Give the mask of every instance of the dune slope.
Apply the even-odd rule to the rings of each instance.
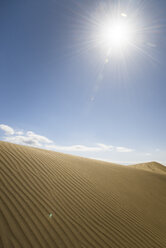
[[[140,170],[134,167],[118,165],[59,153],[30,147],[21,146],[4,142],[0,142],[0,174],[1,178],[0,193],[0,247],[8,248],[19,247],[67,248],[136,248],[166,248],[166,213],[165,209],[166,203],[166,173],[160,173],[154,163],[153,165],[156,169],[152,172],[148,170]]]
[[[161,164],[154,161],[155,162],[151,162],[136,164],[130,166],[134,167],[135,167],[135,168],[144,170],[153,172],[158,173],[166,173],[166,167]]]

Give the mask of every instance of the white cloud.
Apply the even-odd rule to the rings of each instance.
[[[116,151],[119,152],[133,152],[134,150],[129,148],[123,147],[116,147]]]
[[[80,152],[90,152],[107,151],[112,151],[114,150],[114,146],[110,145],[100,144],[102,143],[97,143],[96,146],[91,146],[79,145],[63,146],[59,146],[54,144],[50,145],[47,145],[46,148],[51,149],[59,150],[63,151]]]
[[[132,152],[133,150],[128,148],[122,147],[115,147],[111,145],[107,145],[102,143],[97,143],[96,145],[92,146],[88,146],[80,144],[76,145],[63,146],[55,144],[53,141],[44,136],[39,135],[31,131],[27,131],[25,134],[23,131],[17,130],[17,131],[7,125],[1,124],[0,127],[5,133],[4,141],[15,143],[23,145],[27,145],[31,146],[40,147],[47,149],[60,151],[69,152],[113,152]]]
[[[112,151],[114,148],[115,147],[111,145],[107,145],[100,143],[96,144],[101,148],[101,150],[109,151],[107,150]]]
[[[43,136],[36,134],[31,131],[26,132],[26,134],[25,135],[23,131],[17,130],[17,131],[15,130],[11,127],[7,125],[1,124],[0,125],[0,129],[4,131],[5,137],[3,137],[3,140],[6,141],[23,145],[28,145],[38,147],[44,147],[45,145],[46,144],[50,144],[54,142]]]
[[[14,130],[14,129],[7,125],[1,124],[0,125],[0,129],[4,131],[5,133],[5,135],[13,135],[15,133]]]
[[[6,141],[19,144],[24,145],[28,145],[38,147],[45,147],[45,145],[52,143],[54,142],[45,137],[40,135],[38,135],[30,131],[29,131],[24,135],[18,135],[6,137],[3,139]]]
[[[51,149],[59,150],[64,151],[71,151],[75,152],[73,151],[78,152],[76,151],[81,152],[94,152],[103,150],[101,148],[96,146],[97,147],[93,147],[81,145],[64,146],[52,145],[46,145],[46,148]]]
[[[33,139],[39,141],[37,142],[46,143],[52,143],[54,142],[49,139],[45,137],[34,133],[35,132],[29,131],[26,133],[27,137],[29,137]]]
[[[15,134],[19,135],[23,135],[25,133],[22,131],[15,131]]]
[[[121,146],[116,146],[99,143],[93,144],[92,146],[88,145],[77,144],[73,145],[59,145],[54,142],[46,137],[35,133],[31,131],[27,131],[16,129],[4,124],[0,124],[0,129],[4,132],[4,136],[0,136],[1,140],[14,143],[36,147],[63,152],[65,153],[69,153],[82,156],[82,155],[86,157],[108,161],[111,161],[116,163],[123,164],[139,163],[142,161],[147,161],[151,160],[159,162],[166,165],[165,156],[166,152],[160,148],[154,149],[154,153],[142,152],[136,151],[130,148]]]
[[[10,137],[5,137],[4,139],[5,141],[14,143],[24,145],[28,145],[37,147],[41,147],[42,145],[38,140],[33,138],[34,137],[20,136],[8,136]]]

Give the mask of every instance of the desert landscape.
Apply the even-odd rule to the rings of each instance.
[[[0,172],[0,248],[166,248],[166,54],[166,0],[155,1],[133,0],[48,0],[1,0],[0,5]]]
[[[0,208],[0,247],[7,248],[19,247],[21,248],[40,247],[66,248],[166,248],[166,196],[165,192],[166,186],[166,168],[161,164],[154,162],[130,166],[126,166],[79,157],[46,150],[18,145],[1,141],[0,144],[1,197]]]

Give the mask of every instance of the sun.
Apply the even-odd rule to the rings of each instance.
[[[101,45],[107,49],[122,49],[127,48],[127,47],[132,41],[132,27],[130,23],[125,19],[126,20],[116,19],[113,19],[106,21],[101,24],[99,29],[98,38]]]

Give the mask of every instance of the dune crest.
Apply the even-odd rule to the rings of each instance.
[[[158,173],[166,173],[166,167],[159,163],[157,162],[153,161],[151,162],[143,163],[132,165],[131,166],[131,167],[135,167],[135,168],[144,170],[153,172]]]
[[[148,168],[146,172],[136,165],[132,166],[123,166],[105,162],[68,155],[51,151],[17,145],[0,141],[0,170],[1,178],[0,193],[1,197],[0,202],[0,247],[7,248],[17,247],[26,248],[34,247],[37,248],[91,248],[166,248],[166,213],[165,209],[166,203],[165,191],[166,187],[166,174],[159,164],[143,164],[142,168]],[[152,169],[154,173],[150,173]]]

